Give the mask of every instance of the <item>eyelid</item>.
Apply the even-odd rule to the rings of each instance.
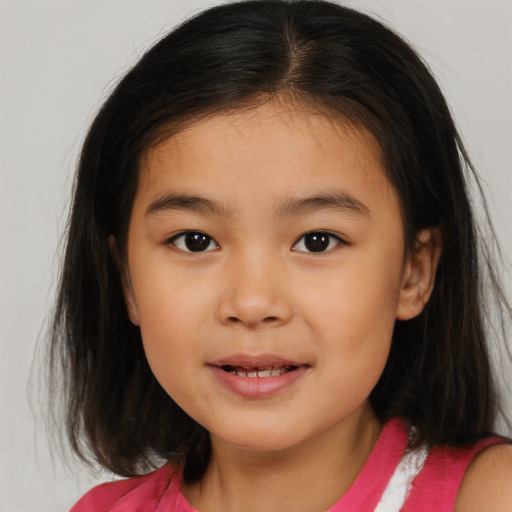
[[[347,245],[347,242],[339,235],[326,230],[319,229],[317,230],[312,230],[302,234],[292,245],[292,251],[301,252],[311,254],[324,254],[330,252],[340,245]],[[164,243],[166,245],[172,245],[178,250],[189,254],[209,252],[220,249],[219,245],[213,237],[202,231],[198,230],[185,230],[177,233],[166,239]],[[298,249],[297,246],[306,236],[315,234],[327,236],[330,239],[327,247],[325,250],[317,251],[308,250],[306,247]],[[210,240],[205,249],[195,251],[188,248],[185,242],[182,245],[175,242],[181,238],[185,238],[189,234],[195,234],[202,235]],[[335,245],[331,247],[332,243],[332,239],[336,241]]]
[[[315,254],[320,255],[328,253],[332,251],[337,247],[341,245],[347,245],[347,242],[338,234],[333,233],[327,230],[317,229],[319,230],[315,230],[309,231],[303,234],[296,240],[292,246],[292,251],[310,254]],[[318,251],[300,250],[295,247],[308,235],[313,235],[315,234],[321,234],[326,235],[332,239],[335,239],[337,243],[332,247],[330,247],[323,251]]]
[[[165,240],[165,245],[173,245],[176,249],[185,253],[192,254],[196,254],[209,252],[220,249],[219,245],[214,238],[200,230],[184,230],[170,237]],[[185,244],[181,247],[175,242],[179,239],[191,233],[196,234],[203,235],[208,238],[210,242],[205,250],[193,251],[187,248]],[[213,242],[214,248],[209,248]]]

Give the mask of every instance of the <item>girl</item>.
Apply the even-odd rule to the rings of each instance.
[[[63,368],[68,434],[75,452],[128,479],[97,486],[74,506],[72,512],[95,511],[388,511],[511,510],[512,450],[503,440],[491,435],[497,405],[487,355],[479,247],[465,180],[472,171],[442,95],[426,66],[396,34],[361,13],[324,1],[265,0],[235,3],[210,9],[182,25],[150,50],[119,84],[94,120],[81,155],[52,335],[51,364]]]

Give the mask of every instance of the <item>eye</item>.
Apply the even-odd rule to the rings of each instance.
[[[303,252],[320,253],[329,251],[344,242],[340,238],[330,233],[323,231],[314,231],[305,234],[295,243],[292,249],[296,251]]]
[[[189,231],[180,234],[172,238],[169,242],[176,246],[179,249],[186,252],[202,252],[215,250],[219,248],[218,244],[209,236],[204,233],[195,231]]]

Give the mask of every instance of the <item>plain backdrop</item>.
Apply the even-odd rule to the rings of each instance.
[[[110,475],[93,476],[73,462],[74,474],[65,469],[57,457],[54,461],[42,428],[40,411],[29,407],[28,380],[40,372],[33,360],[36,345],[41,336],[52,300],[56,271],[59,234],[63,229],[76,156],[86,129],[106,93],[143,52],[172,26],[198,10],[214,3],[202,0],[132,1],[12,1],[0,2],[0,256],[1,260],[0,307],[0,512],[65,511],[92,485]],[[504,251],[509,260],[512,253],[512,125],[512,1],[429,0],[365,0],[350,2],[355,6],[380,17],[411,41],[431,67],[447,97],[473,159],[492,197],[491,210]],[[36,401],[40,388],[36,384],[30,392]],[[509,273],[505,285],[512,289]]]

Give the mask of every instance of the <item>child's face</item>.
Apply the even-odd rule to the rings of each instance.
[[[404,275],[404,234],[399,202],[384,173],[376,147],[354,129],[324,118],[269,104],[245,112],[212,117],[166,140],[143,160],[128,236],[128,269],[132,287],[126,290],[130,318],[140,326],[149,364],[162,386],[184,410],[209,430],[213,437],[233,445],[260,450],[278,450],[340,429],[369,409],[367,399],[386,363],[395,319],[400,313]]]

